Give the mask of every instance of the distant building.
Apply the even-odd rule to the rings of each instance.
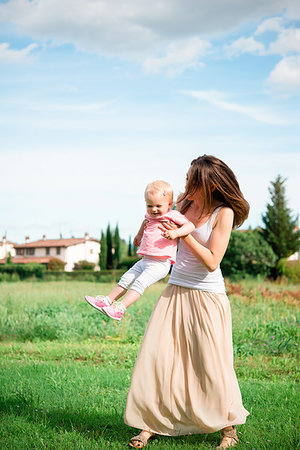
[[[12,262],[18,264],[35,263],[47,265],[52,258],[56,258],[59,259],[65,263],[65,271],[72,271],[75,263],[84,260],[95,264],[95,270],[99,270],[99,262],[100,242],[97,240],[89,237],[87,232],[83,238],[74,238],[46,239],[45,234],[42,240],[39,240],[30,242],[29,237],[25,237],[25,244],[13,244],[14,252],[14,257],[12,251]],[[3,257],[0,261],[2,264],[6,262],[6,257]]]
[[[0,260],[4,260],[5,263],[8,256],[9,258],[9,255],[13,256],[15,255],[15,251],[14,246],[16,245],[12,242],[6,240],[6,236],[3,236],[2,241],[0,241]]]

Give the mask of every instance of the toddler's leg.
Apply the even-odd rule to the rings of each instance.
[[[136,279],[132,285],[130,289],[124,297],[122,303],[124,306],[126,308],[133,304],[143,293],[146,288],[163,278],[167,275],[170,269],[170,261],[163,261],[155,260],[150,258],[144,257],[143,260],[143,266],[144,270]]]
[[[117,300],[124,295],[127,291],[127,289],[123,287],[118,284],[117,284],[107,296],[111,303],[112,303]]]
[[[142,270],[141,264],[143,260],[140,260],[126,272],[125,272],[121,278],[118,283],[107,296],[111,303],[112,303],[120,298],[127,292],[129,287],[137,277],[141,274]]]

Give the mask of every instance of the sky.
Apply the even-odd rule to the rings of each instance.
[[[192,160],[203,154],[214,155],[226,162],[236,175],[243,193],[250,204],[250,214],[243,228],[260,226],[269,198],[268,186],[279,174],[284,177],[288,204],[295,215],[300,212],[300,1],[294,0],[170,0],[0,0],[0,239],[5,234],[10,241],[22,243],[28,235],[31,240],[40,239],[44,233],[49,238],[82,237],[86,231],[96,239],[109,223],[113,229],[118,224],[122,238],[134,237],[145,214],[143,191],[147,183],[157,179],[167,180],[173,186],[175,197],[184,190],[186,173]]]

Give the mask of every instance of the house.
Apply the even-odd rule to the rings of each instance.
[[[14,247],[15,245],[13,242],[7,241],[6,236],[3,236],[2,241],[0,241],[0,260],[6,260],[4,261],[5,263],[8,256],[9,258],[9,255],[14,256],[15,256],[15,251]]]
[[[95,270],[99,270],[98,264],[99,260],[100,244],[98,240],[89,237],[87,232],[83,238],[74,238],[46,239],[45,234],[41,240],[34,241],[30,241],[29,237],[25,237],[25,244],[14,244],[15,254],[12,258],[12,262],[18,264],[35,263],[47,265],[52,258],[56,258],[59,259],[65,263],[65,271],[72,271],[75,263],[84,260],[95,264]],[[0,263],[6,263],[3,258]]]

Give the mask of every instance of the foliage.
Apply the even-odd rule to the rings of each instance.
[[[275,181],[271,182],[271,186],[269,190],[271,197],[271,201],[267,206],[267,211],[262,217],[263,222],[265,227],[262,231],[262,235],[272,248],[277,258],[277,262],[282,258],[287,258],[299,249],[300,241],[300,232],[297,228],[297,218],[293,218],[291,210],[287,207],[287,201],[285,197],[285,190],[284,183],[287,180],[278,175]]]
[[[112,269],[113,267],[113,259],[112,248],[113,250],[112,241],[112,234],[110,228],[110,224],[108,224],[106,232],[106,238],[107,252],[106,265],[106,269]]]
[[[127,270],[133,266],[139,259],[140,261],[140,256],[133,256],[125,258],[118,264],[118,269],[122,269]]]
[[[106,270],[107,262],[107,246],[106,237],[103,231],[101,231],[100,249],[99,264],[101,270]]]
[[[57,258],[51,258],[48,263],[48,270],[53,271],[64,271],[65,263],[61,260]]]
[[[113,241],[113,250],[114,248],[113,257],[113,268],[116,268],[118,265],[120,261],[121,243],[119,232],[118,224],[117,224],[114,232]]]
[[[245,231],[233,231],[231,235],[227,250],[221,264],[222,271],[224,276],[233,277],[245,277],[246,275],[255,276],[260,275],[264,277],[269,275],[276,262],[276,257],[272,249],[257,230],[249,230]]]
[[[132,247],[131,236],[129,236],[128,247],[127,256],[130,257],[132,256]]]
[[[12,259],[11,252],[9,252],[8,257],[6,259],[6,264],[12,264]]]
[[[85,260],[82,260],[77,263],[74,264],[73,270],[76,271],[94,271],[95,267],[95,264],[91,262],[89,262]]]
[[[286,278],[291,282],[296,283],[300,283],[300,263],[297,261],[288,261],[285,259],[281,259],[277,265],[277,269],[279,276],[285,277]]]
[[[21,280],[34,277],[38,278],[42,278],[46,270],[46,266],[41,264],[30,263],[26,264],[15,264],[9,263],[11,264],[6,264],[0,265],[0,280],[4,281],[6,280],[17,281],[16,276]]]

